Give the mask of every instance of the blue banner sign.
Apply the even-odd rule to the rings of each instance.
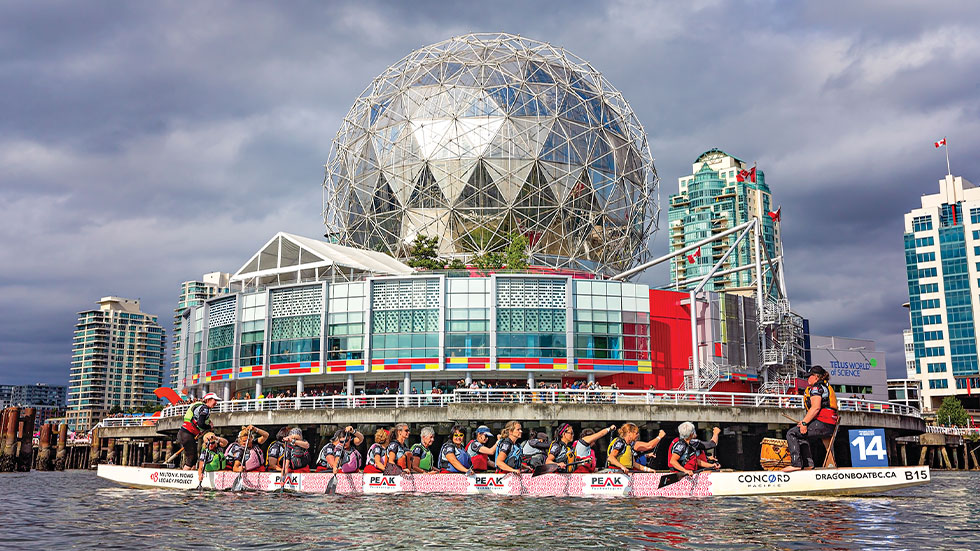
[[[855,467],[888,467],[887,448],[885,444],[885,430],[880,429],[863,429],[849,430],[851,465]]]

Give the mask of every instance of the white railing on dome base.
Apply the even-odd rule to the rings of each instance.
[[[727,407],[788,408],[803,409],[803,397],[799,395],[784,395],[699,391],[618,390],[610,389],[595,390],[549,389],[458,389],[451,393],[441,394],[375,395],[250,399],[219,402],[214,411],[218,413],[281,410],[332,409],[363,408],[444,407],[453,404],[484,403],[549,404],[599,404],[662,405],[667,404]],[[879,413],[920,417],[919,410],[905,405],[856,399],[842,398],[837,400],[841,411]],[[182,404],[165,407],[161,417],[182,416],[189,404]]]
[[[95,426],[100,427],[124,427],[147,426],[156,424],[159,418],[154,418],[148,416],[144,417],[116,417],[103,419]]]
[[[957,427],[935,426],[930,425],[926,427],[926,433],[935,433],[949,435],[967,436],[974,435],[980,436],[980,427]]]

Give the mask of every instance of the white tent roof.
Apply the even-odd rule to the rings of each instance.
[[[231,281],[241,281],[253,278],[269,276],[281,273],[294,273],[301,270],[317,270],[325,274],[328,268],[351,269],[383,275],[407,275],[413,273],[413,269],[405,264],[383,253],[335,244],[283,232],[279,232],[274,236],[232,276]]]

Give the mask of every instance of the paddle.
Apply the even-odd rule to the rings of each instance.
[[[325,490],[325,494],[332,494],[336,493],[337,483],[337,473],[333,473],[333,475],[327,484]]]
[[[234,492],[244,490],[243,477],[246,471],[246,463],[249,455],[252,433],[250,430],[247,436],[245,450],[244,448],[241,464],[241,470],[232,485],[231,490]]]
[[[795,418],[790,416],[786,413],[780,412],[782,416],[796,424],[800,423],[801,421]]]
[[[660,489],[678,482],[682,480],[689,475],[683,472],[675,472],[661,477],[658,483],[658,489]],[[692,476],[707,470],[713,470],[708,468],[702,468],[693,472],[691,476]]]
[[[534,467],[531,478],[543,475],[554,473],[564,468],[581,464],[590,461],[590,459],[583,459],[569,463],[563,467],[557,463],[545,464]]]

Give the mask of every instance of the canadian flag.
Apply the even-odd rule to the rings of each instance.
[[[750,172],[750,178],[751,182],[755,183],[756,181],[756,168],[754,165]]]
[[[746,170],[742,169],[737,173],[736,178],[738,182],[743,182],[747,179],[754,183],[756,180],[756,168],[754,165],[751,170]]]
[[[939,148],[946,145],[946,139],[944,136],[944,138],[938,141],[934,142],[935,148]]]
[[[687,255],[687,259],[690,264],[696,263],[695,262],[695,260],[700,257],[701,253],[701,248],[699,247],[694,254],[690,255]]]
[[[771,217],[774,223],[775,222],[780,221],[781,217],[781,207],[780,207],[775,211],[771,211],[767,213],[769,217]]]

